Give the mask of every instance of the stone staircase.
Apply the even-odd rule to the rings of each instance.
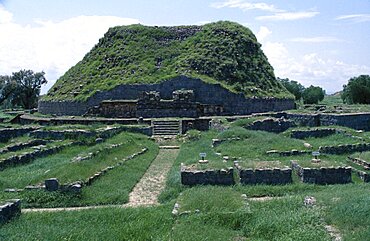
[[[155,121],[152,121],[153,131],[153,135],[158,136],[166,136],[177,135],[181,133],[181,122],[177,120],[159,120]]]

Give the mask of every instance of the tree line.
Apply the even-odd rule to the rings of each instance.
[[[351,78],[346,85],[343,86],[343,90],[341,92],[341,97],[344,103],[351,104],[370,104],[370,75],[359,75],[361,76]],[[290,92],[295,96],[295,100],[299,102],[302,98],[304,104],[316,104],[324,99],[325,94],[325,90],[320,87],[311,85],[307,89],[301,84],[296,81],[286,78],[284,79],[278,78],[281,84]]]
[[[325,96],[325,90],[324,90],[320,87],[311,85],[307,88],[306,88],[301,84],[296,81],[292,80],[287,79],[289,78],[283,79],[278,78],[278,81],[291,93],[295,96],[295,100],[299,102],[302,98],[304,104],[317,104],[318,102],[323,100]]]
[[[40,93],[41,87],[42,85],[47,83],[44,72],[34,72],[31,70],[20,70],[20,71],[12,73],[11,77],[7,75],[0,76],[0,106],[5,107],[12,108],[17,107],[27,109],[29,109],[37,107],[37,104]]]

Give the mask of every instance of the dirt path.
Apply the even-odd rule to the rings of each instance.
[[[142,206],[147,206],[154,205],[158,204],[158,196],[161,192],[164,189],[167,175],[172,165],[178,154],[179,149],[168,148],[164,149],[161,148],[158,155],[139,182],[138,182],[129,196],[129,203],[126,205],[131,207]]]
[[[129,195],[129,203],[122,205],[105,205],[97,206],[77,207],[55,208],[24,209],[22,209],[22,213],[33,212],[48,212],[71,211],[75,211],[91,209],[106,208],[110,208],[114,207],[118,208],[133,207],[158,205],[158,196],[161,192],[164,189],[167,175],[171,167],[179,152],[178,147],[174,146],[165,146],[161,147],[157,156],[139,182],[138,182]]]

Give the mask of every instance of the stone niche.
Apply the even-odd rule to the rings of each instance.
[[[181,89],[183,90],[179,90],[173,91],[173,95],[172,96],[174,101],[179,102],[195,102],[194,91],[192,90],[187,90]]]

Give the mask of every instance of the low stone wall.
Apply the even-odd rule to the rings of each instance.
[[[279,169],[281,168],[267,169],[268,168],[262,169],[253,169],[249,168],[251,169],[238,169],[240,178],[240,183],[242,184],[246,184],[246,185],[250,184],[254,185],[255,184],[281,185],[292,183],[292,169],[290,168],[285,168]]]
[[[66,139],[77,139],[82,137],[84,138],[95,137],[97,133],[84,130],[37,130],[30,133],[30,136],[34,138],[47,139],[63,140]]]
[[[352,171],[351,167],[339,167],[335,168],[327,167],[329,168],[324,167],[318,168],[304,168],[300,166],[297,162],[292,161],[292,167],[300,178],[302,182],[306,183],[319,184],[343,184],[353,182],[351,177]]]
[[[324,137],[335,134],[337,131],[337,130],[332,128],[328,128],[326,129],[322,129],[304,130],[294,130],[291,132],[291,136],[292,138],[301,139],[311,138],[311,137],[315,138],[319,138]]]
[[[236,137],[234,138],[218,139],[212,139],[212,147],[214,148],[220,145],[225,142],[236,141],[242,140],[238,137]]]
[[[7,201],[2,205],[0,205],[0,225],[5,223],[12,219],[13,218],[21,214],[21,202],[19,199],[16,199]]]
[[[355,170],[357,174],[360,178],[362,180],[367,183],[370,182],[370,174],[363,171],[357,170]]]
[[[0,129],[0,142],[7,142],[9,139],[24,135],[28,133],[37,129],[39,128],[35,127],[24,127],[22,128],[10,128]]]
[[[139,119],[135,118],[114,118],[92,117],[85,117],[65,116],[53,117],[49,118],[31,115],[27,114],[22,114],[18,119],[13,122],[16,124],[23,124],[21,125],[37,123],[43,125],[55,125],[74,124],[89,125],[97,123],[109,125],[115,124],[130,125],[134,125],[139,123]],[[143,120],[146,124],[150,124],[150,120]]]
[[[33,140],[23,143],[18,143],[7,146],[1,149],[0,150],[0,154],[2,154],[8,152],[12,152],[20,150],[26,148],[39,145],[44,145],[48,142],[47,141],[37,139],[39,140]]]
[[[271,150],[266,152],[266,154],[271,155],[288,156],[293,156],[309,154],[313,151],[303,150],[294,150],[294,149],[290,151],[285,151]]]
[[[2,159],[0,161],[0,171],[5,169],[6,167],[20,164],[24,164],[33,161],[34,159],[53,154],[60,151],[65,148],[75,144],[78,144],[76,143],[69,143],[41,150],[35,150],[31,152],[14,156],[8,157],[10,158]]]
[[[370,170],[370,163],[366,161],[359,158],[348,157],[348,159],[352,162],[361,166],[366,170]]]
[[[181,183],[184,185],[194,186],[195,185],[233,185],[235,184],[234,175],[234,170],[233,168],[229,168],[228,170],[223,169],[219,170],[186,170],[186,168],[182,166],[181,169]]]
[[[107,129],[105,130],[99,131],[76,130],[37,130],[30,133],[30,136],[35,138],[46,139],[54,139],[58,140],[71,139],[78,139],[82,137],[85,138],[93,138],[97,137],[104,138],[108,138],[121,132],[125,130],[129,130],[131,128],[127,127],[116,127],[114,128]]]
[[[283,132],[288,129],[292,127],[294,127],[297,125],[292,121],[283,119],[279,119],[267,118],[268,119],[254,121],[253,123],[246,127],[247,129],[254,130],[266,131],[268,132],[279,133]]]
[[[321,125],[320,122],[320,115],[318,114],[299,114],[287,113],[285,117],[290,120],[294,121],[297,125],[301,126],[305,126],[316,127]]]
[[[338,155],[348,153],[353,153],[358,152],[369,151],[370,149],[370,143],[359,143],[357,144],[340,145],[336,146],[325,146],[319,147],[319,152],[327,154],[336,154]]]

